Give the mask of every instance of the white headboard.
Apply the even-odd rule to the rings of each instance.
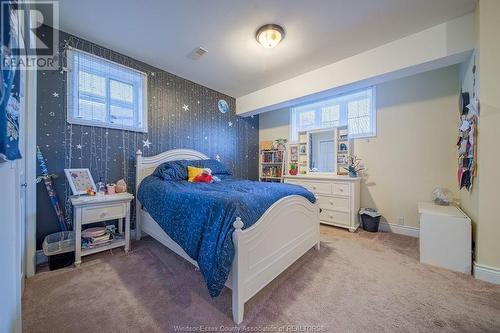
[[[138,190],[140,184],[143,179],[153,173],[157,166],[163,163],[168,161],[181,160],[194,160],[209,159],[209,157],[202,153],[194,150],[186,149],[173,149],[154,156],[148,157],[143,157],[141,152],[139,149],[136,153],[137,160],[136,161],[136,190]]]

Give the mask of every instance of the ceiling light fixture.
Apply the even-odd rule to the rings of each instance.
[[[285,30],[281,26],[274,24],[266,24],[258,29],[256,33],[256,39],[263,47],[268,48],[273,48],[279,44],[283,40],[285,36]]]

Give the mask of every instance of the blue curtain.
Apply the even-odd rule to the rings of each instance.
[[[17,58],[19,55],[19,42],[18,38],[19,24],[18,20],[11,15],[11,8],[7,0],[0,0],[0,4],[3,8],[1,21],[2,27],[1,46],[0,61],[1,59],[0,96],[0,156],[8,160],[13,160],[21,158],[19,147],[19,127],[20,105],[20,71],[18,67],[5,66],[6,60],[10,57]]]

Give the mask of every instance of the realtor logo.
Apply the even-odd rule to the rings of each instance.
[[[1,29],[2,56],[1,67],[2,70],[16,68],[30,70],[55,70],[59,68],[59,5],[58,1],[11,1],[1,0],[1,16],[2,20]]]

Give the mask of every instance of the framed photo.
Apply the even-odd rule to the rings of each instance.
[[[65,174],[67,178],[73,194],[74,195],[86,194],[89,187],[96,191],[96,186],[93,179],[89,169],[87,167],[82,169],[64,169]]]
[[[290,145],[290,161],[292,162],[294,162],[298,161],[298,146],[296,145]]]
[[[307,146],[304,142],[303,144],[300,144],[299,148],[299,152],[301,155],[305,155],[307,152]]]

